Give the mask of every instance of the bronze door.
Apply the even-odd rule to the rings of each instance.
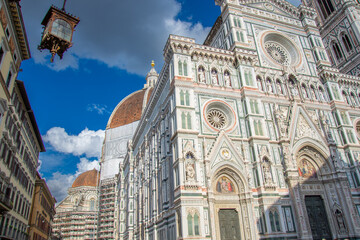
[[[323,200],[320,196],[306,196],[305,199],[305,203],[309,221],[313,238],[314,240],[331,239],[332,239],[331,233],[329,225],[325,208]]]
[[[219,212],[219,220],[220,230],[221,240],[240,240],[240,229],[238,212],[234,209],[221,209]]]

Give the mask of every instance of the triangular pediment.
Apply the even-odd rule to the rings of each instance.
[[[208,155],[208,159],[210,159],[210,165],[211,169],[217,168],[218,166],[226,164],[237,165],[237,166],[241,171],[245,170],[245,166],[243,157],[240,155],[232,141],[226,134],[224,131],[221,131],[218,136],[215,142]]]
[[[255,1],[251,0],[253,1],[249,1],[249,3],[244,3],[244,5],[264,11],[271,13],[273,13],[288,17],[293,17],[298,18],[299,16],[299,11],[295,6],[284,0],[273,0],[263,1],[265,0],[259,1]],[[245,2],[247,1],[242,1]]]
[[[323,136],[318,126],[313,122],[311,117],[304,108],[300,107],[297,107],[295,112],[294,115],[292,125],[291,123],[290,137],[292,144],[294,144],[302,139],[306,138],[311,139],[315,141],[324,145],[326,145],[326,141]]]

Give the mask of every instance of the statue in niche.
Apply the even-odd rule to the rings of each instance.
[[[296,84],[291,80],[290,82],[289,80],[289,85],[292,96],[298,96],[298,92]]]
[[[225,86],[230,87],[231,87],[231,84],[230,75],[228,71],[225,71],[224,74],[224,80]]]
[[[234,192],[234,188],[233,184],[230,179],[226,178],[228,177],[222,176],[218,181],[216,187],[217,192],[222,193],[230,193]]]
[[[337,222],[340,232],[342,232],[346,231],[345,221],[344,220],[342,212],[338,209],[336,209],[335,214]]]
[[[269,78],[266,82],[267,90],[269,93],[274,93],[274,92],[271,80]]]
[[[194,163],[191,163],[189,161],[186,165],[186,180],[195,180],[195,168]]]
[[[211,74],[212,84],[214,85],[218,85],[218,81],[217,70],[216,69],[212,69]]]
[[[285,108],[280,108],[280,107],[277,109],[275,109],[274,113],[278,123],[280,134],[283,138],[284,137],[287,135],[287,109]]]
[[[322,111],[320,111],[320,119],[326,133],[328,133],[330,130],[329,126],[329,122],[327,118],[327,115]]]
[[[303,159],[304,160],[301,160],[299,164],[298,171],[300,176],[306,178],[317,178],[317,175],[315,167],[307,160]]]
[[[277,92],[277,93],[282,95],[283,93],[281,83],[282,82],[278,81],[276,82]]]
[[[264,158],[263,167],[264,181],[266,185],[272,184],[273,182],[271,171],[270,163],[269,160],[265,159]]]
[[[199,81],[201,83],[206,83],[205,76],[205,71],[203,67],[201,67],[203,66],[199,67],[198,71]]]

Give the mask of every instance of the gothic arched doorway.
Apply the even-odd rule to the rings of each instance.
[[[343,212],[347,207],[345,198],[336,186],[343,185],[344,179],[338,178],[332,174],[335,170],[335,166],[317,150],[309,145],[300,149],[296,155],[296,164],[298,176],[295,181],[290,180],[293,194],[292,197],[296,208],[299,221],[298,223],[300,238],[317,240],[339,238],[348,236],[348,227]]]
[[[212,193],[209,198],[210,202],[210,206],[214,215],[214,226],[216,239],[223,240],[239,240],[252,239],[252,226],[250,223],[252,219],[251,202],[251,195],[245,192],[245,187],[243,179],[234,171],[227,167],[218,171],[215,175],[212,182]]]

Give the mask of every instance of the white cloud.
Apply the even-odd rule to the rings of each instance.
[[[110,111],[109,111],[107,106],[106,105],[96,104],[89,104],[87,107],[87,111],[93,112],[97,112],[100,115],[102,115],[106,113],[110,113]]]
[[[69,68],[77,69],[81,58],[97,60],[106,64],[111,67],[115,67],[126,70],[130,73],[145,75],[149,69],[149,62],[154,59],[157,62],[162,62],[162,51],[169,34],[174,34],[183,35],[196,38],[198,42],[202,42],[205,38],[210,28],[206,28],[199,23],[176,20],[177,16],[181,10],[181,4],[175,0],[162,0],[150,1],[146,0],[130,1],[118,1],[114,0],[92,1],[84,0],[68,1],[66,10],[80,18],[80,22],[75,31],[73,40],[74,44],[64,55],[64,59],[60,61],[57,56],[53,65],[49,63],[50,56],[49,51],[45,50],[41,53],[36,49],[40,41],[42,28],[40,24],[50,5],[49,0],[36,0],[36,9],[31,1],[21,1],[24,19],[29,39],[32,55],[36,63],[44,64],[57,71]],[[57,7],[62,5],[62,1],[58,0],[54,3]]]
[[[55,172],[50,179],[46,179],[47,184],[50,190],[52,195],[56,198],[57,202],[59,202],[63,200],[67,195],[68,188],[72,185],[73,182],[76,178],[76,176],[72,174],[63,174],[59,172]]]
[[[57,200],[57,203],[61,201],[67,196],[67,192],[77,177],[82,173],[91,170],[95,168],[95,169],[99,170],[99,160],[92,160],[92,161],[85,158],[80,158],[80,162],[78,163],[77,164],[77,169],[75,174],[63,174],[58,171],[52,174],[51,178],[46,180],[48,186],[52,194]]]
[[[91,161],[85,158],[80,158],[80,162],[77,165],[77,170],[76,174],[78,175],[84,172],[94,169],[94,168],[98,170],[100,169],[99,162],[99,160],[95,160]]]
[[[92,131],[86,128],[81,132],[77,135],[70,135],[66,132],[64,128],[57,127],[53,127],[47,131],[46,135],[43,136],[43,140],[48,143],[57,151],[63,153],[72,154],[76,156],[80,156],[84,155],[87,157],[100,157],[101,153],[101,149],[105,133],[103,130]]]

